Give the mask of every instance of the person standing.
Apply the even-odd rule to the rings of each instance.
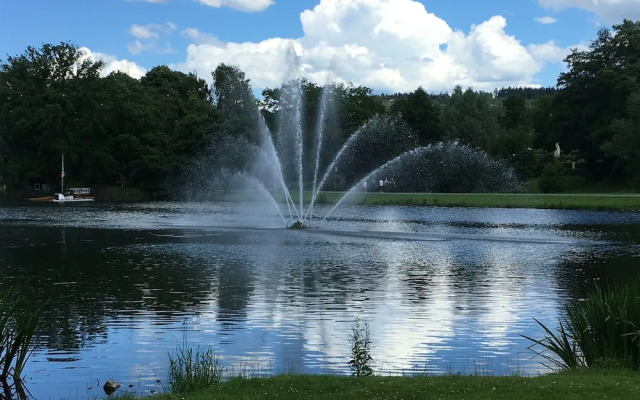
[[[381,179],[380,178],[378,185],[380,194],[381,193],[385,192],[384,191],[384,181]]]

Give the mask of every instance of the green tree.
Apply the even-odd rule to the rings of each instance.
[[[213,73],[214,99],[216,107],[225,117],[224,124],[222,128],[224,132],[232,136],[236,136],[241,135],[256,143],[259,142],[258,113],[258,104],[253,94],[249,79],[246,78],[244,73],[237,67],[224,64],[220,64]]]
[[[439,141],[442,137],[442,130],[440,122],[440,111],[421,86],[417,89],[405,97],[400,98],[393,102],[391,108],[391,112],[400,113],[406,121],[417,137],[421,145],[425,145]]]
[[[613,26],[613,30],[603,29],[599,30],[597,37],[590,45],[589,50],[584,51],[574,50],[565,60],[569,70],[559,76],[558,83],[560,90],[555,99],[553,108],[554,134],[561,146],[568,151],[577,151],[582,158],[586,159],[591,172],[596,176],[611,173],[608,169],[615,160],[607,158],[602,150],[601,143],[611,140],[613,133],[611,121],[625,117],[626,103],[631,93],[639,89],[640,81],[640,22],[625,20],[622,24]],[[599,165],[604,166],[605,170],[597,170]]]
[[[640,92],[634,92],[629,97],[627,104],[627,117],[613,120],[611,127],[613,134],[611,139],[602,145],[602,150],[607,154],[613,157],[617,160],[617,168],[628,177],[633,179],[636,185],[640,182],[640,135],[638,135],[638,127],[640,127]]]
[[[59,180],[61,153],[67,155],[69,171],[80,169],[80,160],[85,157],[84,151],[92,116],[85,113],[87,100],[99,77],[99,72],[103,65],[101,61],[94,61],[88,58],[74,45],[64,42],[57,45],[46,44],[38,49],[29,46],[23,55],[10,57],[0,65],[0,121],[4,144],[2,161],[5,181],[12,187],[19,188],[26,186],[29,178],[42,178],[53,183]]]
[[[499,113],[499,106],[493,102],[491,94],[488,93],[476,92],[469,88],[463,92],[461,87],[457,85],[454,89],[445,106],[443,117],[444,138],[451,141],[457,141],[470,146],[487,150],[494,136],[498,133],[499,129],[498,119]]]

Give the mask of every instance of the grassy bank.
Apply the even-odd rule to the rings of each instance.
[[[359,192],[351,194],[344,202],[371,205],[438,206],[443,207],[520,208],[556,209],[600,210],[640,211],[640,195],[632,194],[538,194],[516,193],[501,194],[493,193],[366,193]],[[345,192],[322,192],[318,195],[317,202],[321,204],[334,204],[342,198]],[[238,201],[247,200],[251,198],[248,192],[234,191],[221,196],[221,200]],[[310,192],[305,192],[304,200],[307,204],[310,200]],[[292,197],[297,203],[298,199],[297,192],[293,192]]]
[[[413,193],[409,194],[401,193],[389,193],[377,194],[357,195],[361,197],[361,203],[372,205],[414,205],[456,207],[484,207],[517,208],[564,209],[595,210],[613,210],[640,211],[640,196],[634,195],[612,194],[483,194],[463,194],[445,193],[441,194]]]
[[[542,399],[549,400],[608,399],[640,399],[640,372],[601,372],[603,371],[581,371],[532,377],[505,376],[501,377],[466,376],[416,377],[352,377],[296,375],[281,375],[268,378],[234,378],[221,384],[216,388],[201,391],[179,394],[165,394],[153,396],[153,399],[183,399],[187,400],[216,399],[370,399]]]

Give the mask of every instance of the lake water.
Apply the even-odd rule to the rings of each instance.
[[[14,287],[44,309],[37,348],[25,369],[26,385],[36,399],[91,398],[103,396],[102,385],[110,378],[122,383],[124,390],[143,395],[165,388],[170,357],[183,343],[206,350],[211,345],[228,373],[256,375],[284,373],[349,374],[351,328],[357,318],[369,325],[374,372],[381,374],[449,373],[520,374],[533,375],[548,372],[527,348],[530,344],[521,334],[542,338],[543,333],[534,318],[555,328],[568,300],[582,297],[594,284],[638,277],[640,270],[640,214],[549,210],[346,206],[337,209],[326,222],[315,221],[311,230],[286,230],[281,217],[253,203],[163,203],[121,204],[5,204],[0,207],[0,287]],[[328,210],[318,205],[318,216]]]

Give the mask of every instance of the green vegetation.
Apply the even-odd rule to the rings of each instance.
[[[558,77],[557,89],[505,88],[489,93],[457,86],[450,93],[430,94],[422,86],[409,93],[375,96],[370,88],[335,83],[327,89],[335,95],[324,111],[325,121],[317,120],[324,89],[306,79],[263,90],[263,100],[257,101],[246,75],[235,66],[221,64],[212,72],[213,86],[195,75],[170,70],[166,65],[152,68],[139,80],[118,71],[101,77],[102,62],[83,57],[81,49],[68,43],[27,48],[25,52],[0,61],[0,182],[8,189],[1,194],[3,198],[23,199],[45,184],[53,191],[59,187],[59,157],[65,153],[67,186],[90,186],[94,188],[134,188],[148,193],[135,198],[169,198],[210,185],[210,178],[220,166],[236,172],[257,155],[247,150],[259,140],[256,113],[261,112],[273,133],[291,124],[291,107],[284,96],[299,85],[303,94],[302,130],[304,182],[312,182],[315,163],[314,133],[323,123],[325,134],[319,156],[322,172],[355,131],[361,129],[368,145],[346,150],[344,164],[335,168],[325,188],[345,191],[372,170],[406,149],[438,143],[456,143],[481,152],[512,167],[522,180],[537,180],[537,192],[574,191],[567,182],[589,185],[615,180],[634,191],[640,181],[640,141],[636,132],[640,117],[640,60],[636,51],[640,43],[640,22],[627,20],[609,29],[602,28],[587,50],[574,50],[565,60],[568,69]],[[473,164],[445,157],[442,169],[432,176],[407,179],[414,187],[401,189],[413,192],[492,191],[464,184],[463,191],[450,185],[468,178],[472,183],[477,181]],[[291,166],[284,162],[283,170],[285,181],[296,181]],[[436,176],[449,178],[436,189],[426,187]],[[118,199],[120,194],[103,192],[109,198]]]
[[[377,376],[361,377],[353,377],[294,375],[280,375],[268,378],[233,378],[212,389],[180,394],[168,394],[154,395],[152,399],[163,400],[176,399],[185,400],[216,399],[220,400],[229,399],[289,399],[293,400],[306,399],[429,399],[441,399],[458,400],[467,399],[570,400],[601,399],[634,400],[640,397],[640,375],[636,372],[610,371],[591,371],[590,370],[533,377],[505,376],[501,377],[467,376],[455,376],[381,377]]]
[[[371,342],[370,337],[369,326],[367,322],[361,323],[359,318],[356,319],[352,328],[352,334],[350,339],[351,345],[351,360],[347,363],[352,371],[352,376],[368,376],[373,374],[373,370],[369,365],[373,360],[370,354],[370,346]]]
[[[640,280],[631,283],[603,289],[599,287],[589,293],[584,301],[575,301],[567,307],[567,318],[560,326],[557,335],[538,321],[547,334],[544,339],[536,339],[525,336],[548,352],[540,351],[539,354],[552,364],[565,370],[590,367],[625,369],[636,371],[640,370]]]
[[[18,398],[26,398],[21,377],[24,368],[33,349],[32,345],[39,316],[39,310],[27,311],[23,309],[25,302],[18,294],[12,291],[1,291],[0,296],[0,398],[13,398],[14,394]]]
[[[169,370],[169,384],[170,390],[174,393],[183,393],[200,389],[215,387],[221,382],[223,369],[219,362],[219,359],[210,346],[205,352],[201,352],[199,348],[188,347],[179,347],[175,357],[169,356],[170,365]]]

